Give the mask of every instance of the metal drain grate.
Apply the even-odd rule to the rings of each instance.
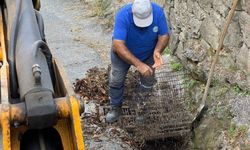
[[[158,139],[184,135],[190,132],[192,123],[190,119],[186,115],[186,118],[181,120],[169,119],[175,115],[179,116],[181,114],[167,114],[153,113],[155,112],[150,113],[149,117],[147,117],[146,121],[144,124],[138,123],[136,121],[136,110],[131,109],[127,106],[123,106],[122,111],[123,109],[123,115],[117,123],[119,126],[131,132],[133,132],[143,138],[147,140]],[[100,109],[101,120],[106,123],[105,116],[111,108],[107,106],[100,107]],[[162,121],[165,120],[165,122]]]
[[[125,98],[127,106],[123,106],[123,115],[121,119],[117,122],[119,126],[123,127],[125,129],[132,131],[139,136],[143,138],[148,140],[153,139],[157,139],[184,135],[190,132],[193,118],[192,113],[188,109],[185,101],[186,97],[185,83],[186,77],[186,72],[174,72],[170,70],[167,63],[162,69],[156,72],[155,77],[157,81],[152,90],[140,92],[136,89],[132,90],[135,91],[128,97],[133,98],[126,100],[126,96]],[[105,106],[100,107],[100,111],[101,120],[105,121],[105,115],[109,112],[109,107]],[[141,107],[137,107],[139,102],[143,102],[142,113],[145,118],[144,119],[143,123],[137,122],[136,118],[141,112]]]

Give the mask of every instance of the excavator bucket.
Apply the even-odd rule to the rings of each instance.
[[[0,134],[0,149],[9,150],[84,150],[84,143],[80,119],[80,114],[84,108],[82,103],[77,99],[70,83],[63,69],[55,58],[54,59],[46,42],[44,31],[43,19],[38,10],[40,9],[40,0],[0,0],[0,80]]]

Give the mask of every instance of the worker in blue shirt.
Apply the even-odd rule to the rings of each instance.
[[[134,2],[126,5],[122,7],[116,15],[114,28],[113,35],[111,55],[111,70],[109,78],[109,93],[111,108],[106,117],[107,122],[111,123],[117,121],[122,114],[122,110],[121,108],[123,101],[124,83],[127,72],[131,65],[135,66],[141,75],[140,82],[140,86],[144,88],[151,88],[153,85],[152,78],[154,78],[154,70],[159,68],[163,63],[162,59],[161,54],[168,44],[169,38],[169,33],[165,15],[163,9],[158,5],[154,3],[149,0],[134,0]]]

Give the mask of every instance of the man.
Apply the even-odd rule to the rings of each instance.
[[[158,69],[163,63],[162,59],[161,54],[166,47],[168,43],[169,39],[169,35],[168,28],[165,15],[161,7],[154,3],[151,3],[150,0],[136,0],[131,4],[126,5],[120,9],[116,16],[115,21],[113,36],[113,44],[111,52],[111,70],[109,80],[109,93],[111,104],[111,109],[108,113],[106,117],[107,122],[111,123],[117,121],[122,114],[122,110],[121,108],[123,101],[124,82],[127,72],[131,65],[135,66],[141,75],[140,82],[140,86],[144,88],[151,88],[153,84],[150,79],[154,77],[154,69]]]

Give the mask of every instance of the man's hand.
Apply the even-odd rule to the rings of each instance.
[[[155,51],[153,55],[154,61],[154,65],[151,67],[158,69],[159,69],[162,64],[163,64],[163,60],[161,55],[160,52]]]
[[[152,76],[153,75],[153,71],[151,67],[150,67],[144,63],[141,62],[137,67],[136,67],[141,74],[141,75],[145,77]]]

